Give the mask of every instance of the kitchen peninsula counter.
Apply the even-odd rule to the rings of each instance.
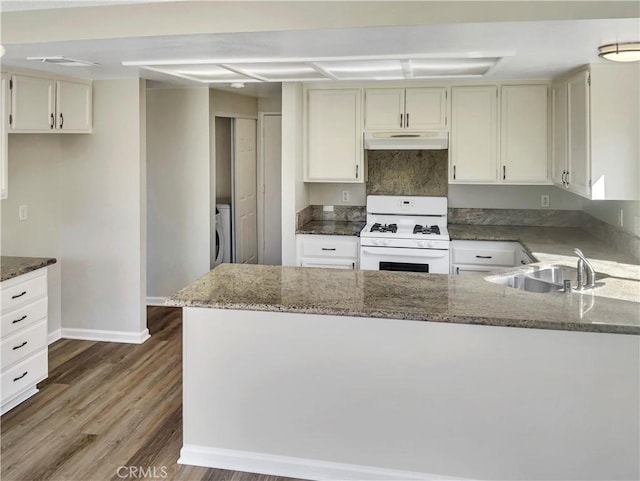
[[[592,295],[596,291],[570,294],[533,294],[472,277],[431,274],[360,270],[356,271],[293,267],[227,264],[222,264],[170,298],[168,304],[173,306],[347,316],[496,326],[628,334],[640,334],[640,303]],[[639,286],[638,281],[622,279],[621,283],[631,283],[628,289]]]
[[[0,271],[1,281],[6,281],[38,269],[43,268],[56,263],[56,258],[25,257],[0,256]]]

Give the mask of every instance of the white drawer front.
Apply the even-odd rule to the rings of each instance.
[[[357,242],[341,241],[337,241],[329,239],[325,240],[305,239],[302,244],[302,256],[309,256],[343,257],[357,258],[358,252]]]
[[[46,318],[26,328],[19,331],[3,340],[0,345],[0,367],[3,371],[8,367],[28,357],[32,354],[39,350],[47,347],[47,323]]]
[[[515,254],[514,250],[490,249],[475,249],[459,248],[457,247],[452,250],[452,263],[457,264],[495,265],[500,266],[515,266]]]
[[[356,262],[348,259],[334,259],[336,260],[328,259],[327,260],[308,258],[303,258],[301,262],[302,267],[332,268],[343,269],[356,269]]]
[[[32,303],[1,315],[0,328],[0,338],[4,338],[25,327],[30,324],[47,317],[47,297],[44,298]]]
[[[20,391],[41,381],[47,377],[48,368],[47,349],[44,349],[16,365],[8,369],[1,376],[0,384],[2,388],[2,401],[6,400]]]
[[[3,286],[2,290],[1,299],[2,304],[1,306],[3,314],[20,306],[28,304],[39,298],[46,297],[47,287],[47,278],[43,271],[43,274],[26,281],[7,287]]]

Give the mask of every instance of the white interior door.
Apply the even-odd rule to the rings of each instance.
[[[270,265],[281,265],[281,142],[281,115],[277,114],[263,115],[262,126],[262,190],[260,211],[262,212],[262,237],[260,263]]]
[[[253,119],[235,119],[233,131],[233,173],[234,221],[235,259],[236,263],[255,264],[258,260],[257,221],[257,121]]]

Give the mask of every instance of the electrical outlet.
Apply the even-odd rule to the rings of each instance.
[[[541,206],[547,208],[550,206],[550,200],[549,195],[541,195]]]
[[[350,196],[350,192],[348,191],[342,191],[342,202],[349,202]]]
[[[323,212],[334,212],[334,206],[332,205],[323,205]]]
[[[28,209],[27,205],[21,205],[19,206],[18,217],[19,221],[26,221],[28,217]]]
[[[619,209],[617,213],[617,225],[622,228],[624,225],[624,213],[623,209]]]

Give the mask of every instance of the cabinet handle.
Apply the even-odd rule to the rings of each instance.
[[[458,267],[456,267],[456,275],[459,275],[460,273],[460,268]]]
[[[50,120],[51,118],[50,127],[52,129],[54,129],[55,125],[55,118],[53,113],[51,113]]]
[[[400,116],[400,126],[402,129],[403,125],[403,113],[401,113]]]
[[[12,350],[16,350],[21,348],[25,346],[26,344],[27,346],[27,341],[24,341],[23,343],[19,345],[12,348]]]
[[[453,180],[456,180],[456,167],[454,164],[453,169]]]
[[[63,115],[64,114],[60,113],[60,129],[64,128],[63,127],[63,121],[64,123]]]
[[[13,379],[13,382],[15,382],[21,379],[27,375],[28,373],[28,371],[25,371],[22,375],[17,377]]]
[[[406,127],[409,128],[409,113],[407,113],[406,116]]]
[[[569,179],[570,173],[568,170],[566,173],[566,187],[568,188],[570,184]]]
[[[12,296],[11,298],[14,299],[19,298],[23,296],[28,292],[24,291],[23,292],[17,295]]]
[[[359,166],[360,165],[356,164],[356,179],[358,179],[359,175]]]
[[[322,250],[325,251],[336,251],[336,248],[327,248],[323,247]]]
[[[506,166],[503,165],[503,180],[506,180]]]
[[[353,262],[352,265],[352,269],[355,270],[355,262]]]
[[[491,256],[487,256],[477,255],[474,257],[481,259],[490,259],[493,257]]]
[[[24,315],[20,318],[12,321],[12,324],[14,324],[22,321],[26,319],[27,317],[27,315]]]

